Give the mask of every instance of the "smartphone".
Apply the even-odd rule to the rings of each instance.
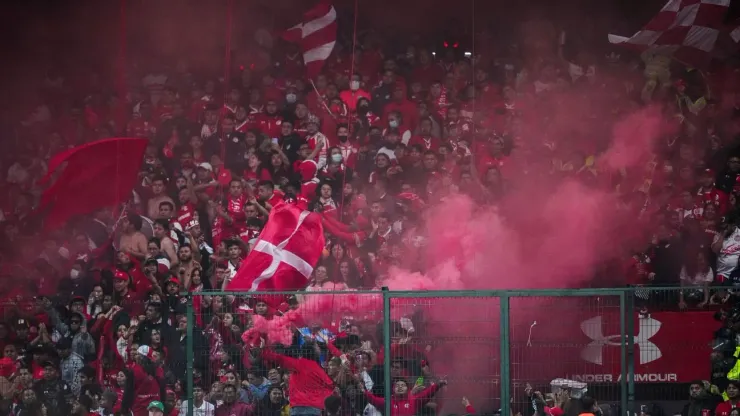
[[[275,138],[275,137],[271,139],[272,143],[274,144],[278,144],[279,142],[278,138]]]

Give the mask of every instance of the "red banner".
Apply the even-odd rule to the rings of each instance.
[[[620,323],[618,308],[590,313],[578,312],[579,318],[554,313],[526,329],[512,327],[511,344],[511,375],[515,382],[544,382],[557,378],[564,378],[591,383],[615,383],[620,381],[621,370]],[[634,366],[636,382],[689,382],[695,379],[708,379],[710,375],[710,357],[713,333],[722,325],[713,319],[713,311],[676,312],[654,312],[645,316],[634,316]],[[565,315],[577,315],[572,312]]]

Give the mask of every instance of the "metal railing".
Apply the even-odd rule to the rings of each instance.
[[[240,339],[242,332],[256,325],[268,334],[268,344],[279,337],[287,354],[311,354],[310,339],[318,328],[328,332],[327,337],[343,332],[357,335],[360,343],[344,350],[348,351],[361,345],[377,353],[383,350],[382,361],[372,367],[375,394],[386,398],[384,414],[389,414],[394,380],[403,378],[419,389],[444,375],[448,381],[448,388],[431,402],[435,407],[444,406],[446,414],[459,409],[460,396],[466,396],[480,413],[500,409],[502,415],[512,414],[512,408],[527,402],[522,391],[527,384],[544,393],[554,378],[567,379],[588,384],[589,393],[601,402],[610,402],[623,411],[634,410],[636,398],[635,386],[663,386],[689,382],[693,378],[709,379],[712,313],[692,306],[689,312],[677,310],[678,288],[622,289],[599,289],[454,291],[426,291],[286,292],[252,293],[218,292],[187,293],[187,399],[192,408],[194,379],[210,382],[219,378],[218,372],[234,367],[241,368],[245,350]],[[208,352],[193,344],[195,331],[202,331],[219,342],[207,344]],[[321,341],[314,357],[325,366],[331,354]],[[254,315],[272,315],[273,324],[267,329],[264,320]],[[677,331],[695,331],[698,335],[681,339]],[[685,357],[694,357],[694,364],[686,371]]]

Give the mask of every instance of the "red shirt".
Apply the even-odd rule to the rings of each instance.
[[[440,385],[436,384],[431,385],[415,395],[409,394],[402,397],[393,396],[391,399],[391,416],[415,416],[421,409],[433,396],[440,389]],[[371,405],[379,409],[383,409],[385,405],[385,398],[374,396],[371,392],[366,392],[366,397]]]
[[[133,137],[139,137],[144,138],[153,137],[156,132],[156,126],[152,121],[148,121],[141,118],[135,118],[128,123],[126,131],[128,136]]]
[[[301,358],[294,358],[274,353],[268,349],[262,351],[262,359],[269,362],[273,362],[283,368],[287,369],[291,374],[291,381],[289,384],[289,394],[291,407],[303,406],[324,409],[324,399],[334,393],[334,384],[321,366],[316,362],[312,360]]]
[[[285,194],[281,191],[277,189],[273,191],[273,195],[266,202],[270,204],[272,207],[276,206],[279,202],[283,201],[284,196]]]
[[[195,205],[190,202],[184,204],[178,209],[177,214],[177,222],[185,229],[188,223],[194,219]]]
[[[417,135],[411,137],[408,144],[409,147],[417,144],[422,146],[423,150],[431,150],[436,152],[439,148],[441,143],[440,144],[440,139],[429,136],[415,136]]]
[[[357,154],[359,150],[356,146],[348,142],[344,144],[339,143],[337,147],[340,149],[343,159],[343,163],[348,167],[352,169],[356,166],[356,160]]]
[[[726,210],[729,199],[728,195],[724,192],[714,187],[709,188],[700,188],[697,194],[697,202],[700,206],[704,206],[709,204],[713,204],[717,208],[717,212],[719,216],[724,215]]]
[[[243,176],[244,180],[248,182],[251,180],[255,181],[268,180],[272,180],[272,176],[266,168],[259,167],[256,173],[250,169],[248,169],[243,172]]]
[[[264,113],[254,116],[252,126],[260,130],[270,138],[281,137],[281,132],[282,116],[276,115],[269,115]]]
[[[246,218],[244,211],[244,206],[247,201],[247,196],[243,194],[237,198],[230,195],[227,200],[226,205],[226,209],[231,218],[234,223],[240,222],[244,222]]]
[[[213,221],[211,228],[212,232],[212,240],[215,247],[219,247],[220,243],[226,236],[224,228],[224,222],[223,218],[217,216]]]
[[[367,100],[371,100],[371,95],[367,92],[361,89],[356,91],[348,90],[342,91],[340,94],[340,98],[347,106],[350,111],[354,112],[356,108],[357,101],[361,98],[366,98]]]
[[[215,416],[248,416],[252,414],[252,407],[242,402],[236,402],[230,405],[225,403],[218,407],[215,411]]]
[[[730,412],[734,409],[737,408],[738,403],[733,403],[729,400],[728,400],[717,405],[716,409],[715,410],[715,416],[729,416]]]
[[[414,69],[410,78],[421,83],[423,87],[429,87],[433,82],[438,81],[443,81],[446,74],[441,66],[430,64],[426,66],[419,66]]]
[[[415,103],[405,99],[399,102],[395,101],[389,102],[384,108],[383,120],[387,122],[389,113],[392,111],[398,111],[402,114],[403,124],[411,130],[415,129],[419,122],[419,116],[417,107]]]
[[[480,176],[483,177],[490,167],[495,167],[500,169],[504,164],[505,158],[497,158],[493,157],[488,154],[483,154],[479,159],[477,164],[477,168]]]
[[[152,400],[160,400],[160,385],[157,378],[147,374],[139,364],[134,364],[131,368],[134,380],[134,397],[132,407],[131,409],[134,416],[148,416],[148,412],[147,407]]]

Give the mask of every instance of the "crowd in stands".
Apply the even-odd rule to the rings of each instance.
[[[736,151],[740,121],[740,75],[730,63],[704,75],[675,64],[667,81],[647,74],[658,64],[645,57],[647,80],[641,72],[639,58],[578,54],[568,58],[561,49],[542,59],[527,59],[522,49],[505,48],[496,54],[470,56],[459,44],[394,44],[370,33],[334,53],[316,79],[307,80],[298,48],[277,43],[263,69],[235,68],[230,82],[188,66],[186,56],[175,65],[157,63],[131,74],[126,96],[114,90],[113,76],[52,73],[39,83],[39,105],[13,128],[21,139],[3,161],[0,221],[2,320],[0,324],[0,415],[186,415],[191,404],[196,415],[259,416],[377,415],[385,410],[383,356],[391,353],[392,416],[435,415],[447,404],[458,408],[462,398],[443,395],[447,380],[435,372],[427,351],[414,342],[414,323],[407,319],[392,322],[393,349],[384,352],[378,321],[302,322],[291,345],[241,339],[256,314],[268,319],[298,305],[300,295],[276,307],[262,297],[207,295],[225,288],[257,240],[273,206],[284,201],[301,203],[321,215],[328,243],[306,291],[376,289],[391,265],[424,272],[425,210],[461,193],[485,208],[505,199],[514,177],[558,177],[620,192],[625,208],[657,225],[641,249],[625,255],[619,267],[625,284],[684,286],[674,304],[682,308],[734,303],[731,288],[740,284],[740,218],[737,213],[740,184],[740,154]],[[117,206],[98,210],[52,234],[39,233],[43,218],[33,211],[43,190],[37,185],[51,156],[70,147],[108,137],[145,137],[149,144],[141,168],[136,188],[122,213]],[[605,177],[596,162],[606,138],[583,137],[574,130],[571,142],[547,134],[551,109],[595,92],[610,101],[609,111],[583,112],[577,122],[597,124],[604,133],[622,115],[648,104],[661,104],[666,118],[675,121],[680,133],[662,138],[643,171]],[[731,416],[740,397],[734,373],[736,315],[729,307],[713,361],[712,383],[728,396],[710,402],[705,384],[694,383],[684,416]],[[529,389],[515,411],[537,416],[601,412],[592,398],[544,394]],[[195,292],[193,337],[188,340],[186,292]],[[193,403],[187,403],[187,365],[194,365]],[[465,413],[476,413],[469,400],[462,397]],[[188,362],[187,345],[194,346],[194,362]]]

